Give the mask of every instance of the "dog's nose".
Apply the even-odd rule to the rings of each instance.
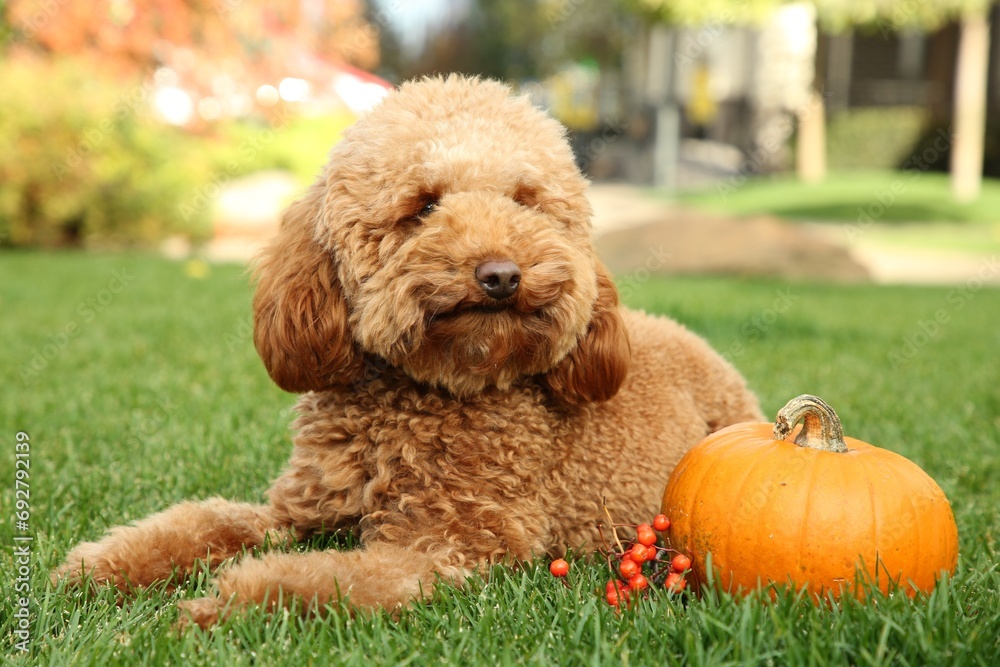
[[[521,271],[517,264],[508,259],[503,260],[492,260],[484,262],[477,267],[475,273],[476,278],[487,295],[496,300],[506,299],[514,294],[518,288],[521,280]]]

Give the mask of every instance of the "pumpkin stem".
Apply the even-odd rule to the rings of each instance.
[[[789,401],[777,414],[773,432],[776,440],[785,440],[800,419],[804,425],[794,442],[800,446],[841,453],[848,451],[843,435],[842,425],[834,410],[824,401],[816,396],[804,394]]]

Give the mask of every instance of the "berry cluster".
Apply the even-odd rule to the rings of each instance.
[[[691,559],[684,554],[676,553],[668,559],[671,550],[658,544],[658,534],[669,530],[670,523],[667,517],[661,514],[653,519],[652,524],[643,523],[635,527],[636,541],[623,543],[614,534],[616,547],[606,547],[604,552],[605,558],[612,575],[605,588],[605,598],[609,605],[616,607],[630,604],[654,585],[660,585],[674,594],[684,590],[687,582],[683,575],[691,567]],[[612,524],[614,528],[623,527],[619,524]]]
[[[659,585],[672,593],[678,593],[684,590],[687,584],[684,574],[691,568],[691,559],[686,555],[658,545],[658,533],[663,533],[670,528],[669,518],[661,514],[655,517],[651,524],[644,523],[634,527],[636,534],[636,541],[623,543],[613,532],[615,547],[609,546],[606,541],[602,553],[612,575],[605,588],[604,595],[608,604],[617,608],[630,605],[639,597],[645,594],[652,586]],[[569,571],[569,564],[563,558],[551,561],[550,571],[553,576],[566,577]],[[634,528],[626,524],[618,524],[611,522],[613,531],[623,527]]]

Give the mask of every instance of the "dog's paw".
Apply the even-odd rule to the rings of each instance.
[[[190,574],[190,567],[185,569],[174,563],[170,554],[151,541],[143,542],[135,529],[117,529],[100,541],[81,543],[68,554],[64,562],[50,573],[50,579],[54,585],[62,582],[71,587],[112,585],[124,594],[133,594],[136,590],[160,585],[166,590],[172,590],[180,580]]]
[[[203,629],[208,629],[217,623],[221,619],[222,606],[217,598],[204,597],[178,603],[179,615],[176,625],[177,629],[182,632],[195,625]]]
[[[123,566],[115,562],[113,550],[108,548],[106,541],[82,543],[70,552],[63,563],[50,572],[50,581],[55,585],[62,582],[71,587],[78,587],[87,582],[99,585],[111,584],[120,589],[127,587],[127,580]]]

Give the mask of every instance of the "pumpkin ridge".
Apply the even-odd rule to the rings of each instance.
[[[697,466],[698,477],[693,482],[685,481],[689,488],[694,490],[687,499],[688,507],[684,508],[687,514],[686,521],[689,526],[699,525],[696,521],[696,514],[698,510],[698,501],[702,485],[705,479],[712,471],[710,466]],[[690,551],[694,551],[694,545],[690,543],[685,547]],[[693,558],[695,554],[689,553],[685,555]],[[674,518],[667,516],[673,520]]]
[[[889,562],[877,549],[876,555],[881,558],[883,571],[887,578],[885,585],[879,587],[886,592],[893,581],[905,587],[907,583],[899,575],[913,570],[911,565],[919,563],[919,555],[922,539],[919,534],[906,551],[907,563],[896,562],[896,557],[892,555]],[[900,461],[892,457],[882,456],[875,459],[887,478],[894,480],[907,477],[910,472],[907,465],[899,465]],[[917,508],[914,504],[914,494],[905,494],[903,504],[908,504],[911,520],[915,525],[918,515]],[[888,532],[891,536],[895,537],[897,527],[890,524]],[[878,535],[882,535],[883,527],[877,525],[879,514],[875,518]],[[917,557],[913,556],[910,549],[917,551]],[[896,454],[888,450],[884,450],[888,454]],[[903,517],[895,517],[898,521]],[[889,548],[893,545],[885,545]]]
[[[916,571],[917,567],[921,562],[922,554],[926,552],[924,546],[925,530],[915,530],[918,539],[914,540],[913,551],[908,554],[909,562],[901,568],[901,572]],[[882,464],[887,468],[894,469],[891,471],[905,474],[913,474],[907,469],[911,466],[903,465],[902,461],[893,458],[882,460]],[[912,521],[916,525],[919,520],[920,514],[916,494],[907,494],[906,498],[910,506]],[[900,576],[900,584],[909,586],[910,577],[905,583]],[[925,492],[926,488],[920,491]]]
[[[760,450],[767,449],[766,452],[757,452],[751,465],[742,467],[744,475],[738,486],[738,491],[732,497],[738,500],[745,498],[744,491],[746,486],[756,479],[754,474],[759,467],[767,463],[768,456],[775,447],[775,440],[755,447]],[[724,543],[724,554],[713,554],[713,561],[720,564],[730,562],[728,554],[733,538],[733,532],[738,528],[737,524],[742,524],[742,520],[738,522],[733,516],[728,522],[728,528]],[[720,577],[728,578],[730,591],[736,593],[732,580],[736,578],[734,572],[726,573],[722,572],[720,566]],[[751,449],[742,442],[738,442],[745,451]],[[699,525],[692,522],[693,527]],[[738,507],[737,513],[743,508]],[[741,532],[743,527],[739,525]],[[715,556],[720,556],[717,560]]]
[[[914,552],[910,557],[912,564],[919,564],[926,549],[924,548],[925,530],[918,530],[916,539]],[[915,522],[919,519],[919,509],[914,495],[908,495],[908,499],[912,510],[912,515]],[[904,571],[911,571],[915,569],[908,566]],[[906,584],[909,585],[909,579]]]
[[[797,543],[799,547],[797,551],[795,567],[795,571],[799,574],[803,574],[803,567],[802,558],[803,550],[801,547],[805,543],[810,522],[811,508],[814,494],[808,491],[816,486],[816,475],[820,460],[819,451],[815,451],[816,455],[812,456],[812,464],[808,473],[807,482],[804,486],[805,492],[805,502],[802,508],[802,515],[799,528]]]
[[[870,564],[857,561],[859,555],[855,556],[856,562],[855,571],[854,594],[857,595],[858,582],[858,573],[863,564],[866,573],[873,573],[871,584],[878,586],[879,550],[878,538],[881,533],[878,499],[875,480],[873,478],[873,466],[865,465],[861,468],[864,472],[866,484],[869,492],[871,537],[869,539],[870,544],[875,545],[875,562]]]

